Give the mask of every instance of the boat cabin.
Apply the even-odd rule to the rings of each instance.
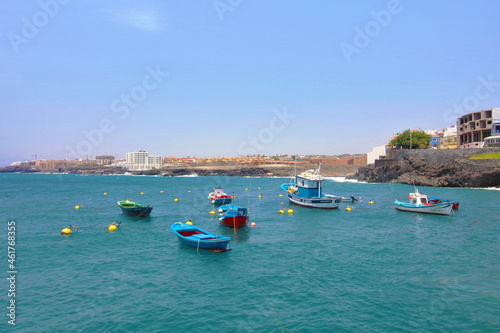
[[[248,214],[248,209],[246,208],[236,206],[228,204],[218,209],[218,213],[222,215],[224,215],[228,214],[231,216],[247,216]]]
[[[418,189],[417,188],[415,193],[410,193],[410,195],[409,197],[412,204],[421,205],[431,205],[433,204],[429,202],[428,197],[429,196],[425,195],[419,193]]]
[[[214,195],[217,196],[223,196],[227,194],[224,193],[224,189],[221,187],[217,187],[215,188],[214,189]]]
[[[296,177],[296,184],[298,188],[298,195],[305,197],[317,197],[321,196],[320,184],[325,178],[320,176],[317,170],[307,170]]]
[[[246,216],[248,215],[247,208],[238,208],[238,216]]]

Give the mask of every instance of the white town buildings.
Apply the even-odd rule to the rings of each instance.
[[[155,168],[160,168],[163,163],[163,159],[161,156],[149,155],[148,151],[141,150],[139,151],[126,153],[126,157],[125,162],[123,166],[130,170],[147,170]]]

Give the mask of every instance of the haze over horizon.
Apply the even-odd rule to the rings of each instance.
[[[455,125],[456,118],[466,113],[500,107],[500,65],[498,40],[500,3],[496,1],[458,2],[448,0],[424,3],[411,0],[320,2],[295,1],[287,4],[276,1],[215,0],[199,2],[125,1],[84,1],[41,0],[5,3],[0,10],[1,131],[0,166],[38,158],[61,159],[109,154],[124,157],[125,153],[143,149],[160,156],[235,156],[253,154],[322,154],[331,155],[365,153],[387,141],[389,137],[408,128],[437,129]]]

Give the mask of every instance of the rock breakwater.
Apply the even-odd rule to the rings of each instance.
[[[379,160],[375,163],[359,169],[357,173],[350,177],[360,181],[386,183],[414,184],[421,186],[444,187],[500,187],[500,159],[470,159],[470,157],[479,154],[500,152],[499,148],[489,148],[487,149],[425,150],[404,150],[395,152],[392,158]]]

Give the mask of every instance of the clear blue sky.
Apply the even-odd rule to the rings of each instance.
[[[166,156],[234,156],[248,154],[324,154],[365,153],[376,145],[384,144],[390,136],[407,128],[436,129],[453,125],[458,114],[453,105],[461,106],[464,112],[500,107],[499,1],[295,1],[291,2],[262,0],[170,1],[42,1],[8,1],[0,8],[0,127],[0,166],[35,158],[65,158],[69,149],[72,157],[93,156],[106,153],[123,157],[126,152],[145,149],[152,154]]]

